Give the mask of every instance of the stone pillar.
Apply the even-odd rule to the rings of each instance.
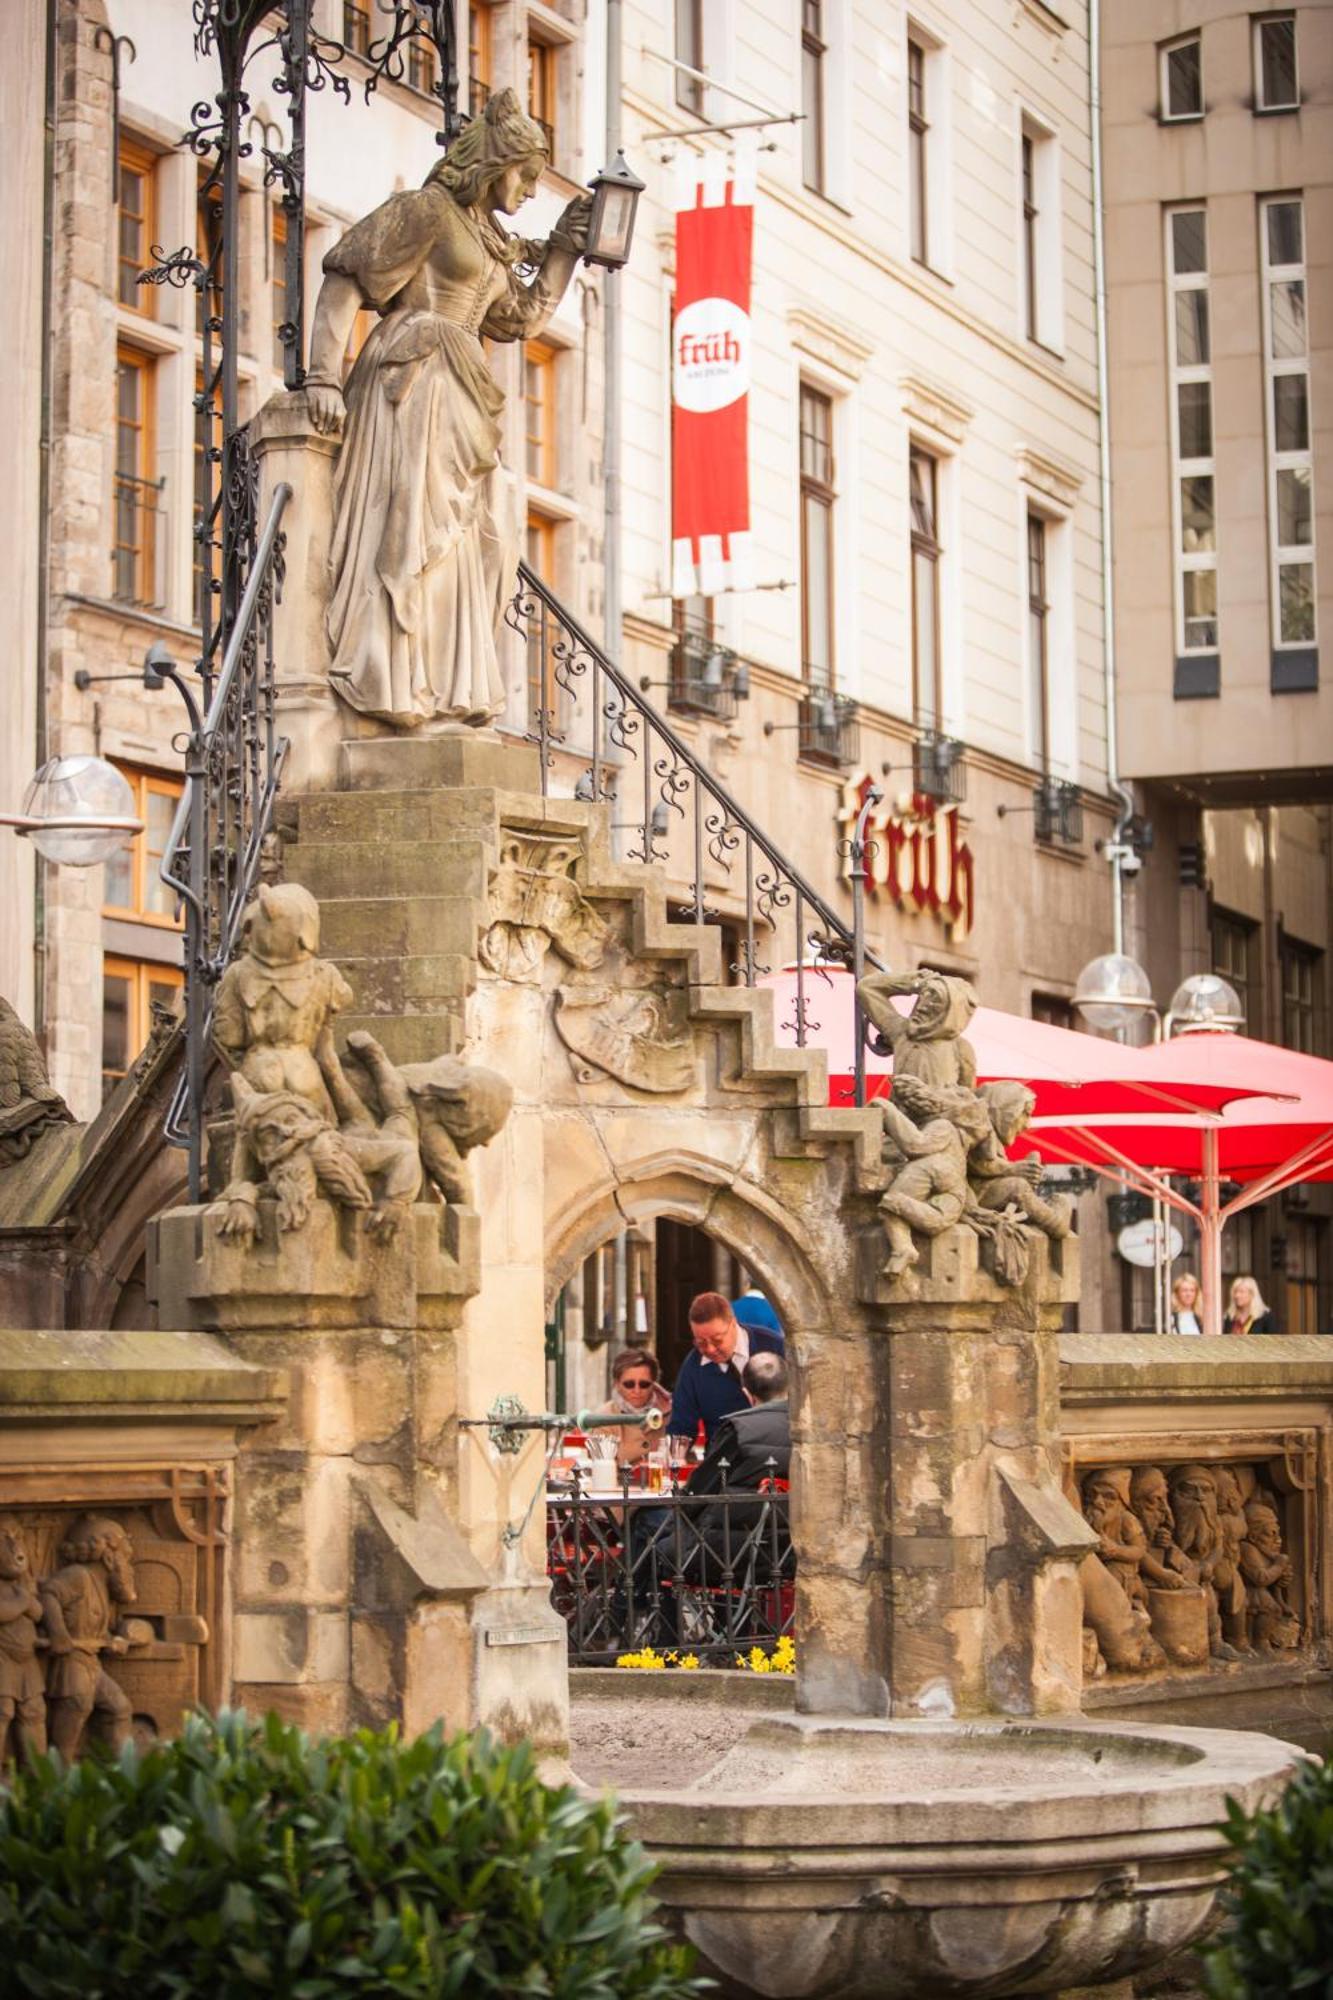
[[[956,1228],[918,1246],[922,1254],[908,1287],[879,1278],[883,1238],[868,1235],[863,1245],[862,1296],[878,1305],[885,1341],[880,1360],[882,1402],[889,1415],[887,1514],[890,1600],[888,1658],[891,1710],[894,1715],[1031,1714],[1077,1711],[1081,1693],[1081,1600],[1077,1567],[1096,1538],[1060,1489],[1058,1337],[1063,1303],[1077,1296],[1077,1242],[1033,1237],[1028,1281],[1019,1289],[999,1285],[982,1260],[982,1244],[972,1230]]]
[[[409,1734],[441,1719],[448,1730],[479,1725],[559,1750],[568,1735],[564,1624],[550,1608],[539,1567],[534,1578],[503,1539],[501,1525],[524,1501],[541,1462],[531,1448],[488,1479],[473,1464],[497,1459],[483,1432],[460,1431],[456,1418],[490,1387],[493,1324],[463,1325],[464,1306],[479,1286],[480,1219],[474,1211],[420,1203],[396,1242],[376,1243],[358,1216],[317,1200],[304,1227],[278,1239],[272,1206],[261,1203],[261,1230],[252,1247],[222,1237],[206,1208],[171,1210],[152,1227],[152,1278],[161,1324],[217,1328],[240,1357],[286,1370],[292,1391],[282,1417],[252,1439],[238,1461],[232,1698],[256,1710],[272,1708],[318,1731],[397,1720]]]

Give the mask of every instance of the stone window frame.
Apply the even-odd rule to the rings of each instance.
[[[1171,477],[1170,510],[1172,539],[1173,619],[1177,656],[1194,655],[1216,656],[1220,649],[1220,613],[1218,601],[1218,545],[1220,540],[1217,500],[1215,401],[1211,346],[1211,303],[1208,210],[1204,201],[1169,205],[1163,210],[1167,348],[1169,389],[1168,424]],[[1209,451],[1205,454],[1183,454],[1180,390],[1193,386],[1206,387],[1208,400]],[[1212,548],[1186,549],[1184,488],[1208,480],[1212,497]],[[1194,294],[1202,298],[1202,325],[1206,332],[1207,354],[1201,362],[1180,360],[1181,300]],[[1199,270],[1178,269],[1177,219],[1196,215],[1203,220],[1203,262]],[[1192,575],[1212,576],[1211,632],[1190,630],[1204,625],[1209,613],[1187,603]]]

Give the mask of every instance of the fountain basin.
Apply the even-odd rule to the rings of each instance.
[[[1121,1980],[1189,1944],[1207,1927],[1224,1875],[1227,1849],[1219,1831],[1229,1796],[1250,1809],[1275,1797],[1304,1755],[1292,1746],[1249,1733],[1068,1721],[886,1721],[797,1717],[762,1719],[688,1789],[621,1794],[634,1830],[662,1868],[657,1891],[667,1917],[697,1948],[724,1995],[780,2000],[923,2000],[923,1996],[1037,1995]]]

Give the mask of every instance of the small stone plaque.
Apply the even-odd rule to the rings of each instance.
[[[544,1626],[529,1625],[487,1630],[484,1643],[489,1647],[514,1646],[556,1642],[562,1637],[560,1632],[551,1630]]]

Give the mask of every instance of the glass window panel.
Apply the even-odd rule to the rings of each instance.
[[[1293,17],[1260,23],[1260,38],[1262,103],[1265,109],[1290,106],[1297,104],[1295,22]]]
[[[1172,250],[1172,268],[1177,276],[1205,272],[1207,268],[1206,233],[1206,214],[1200,209],[1173,213],[1171,220]]]
[[[918,548],[912,557],[914,631],[914,660],[916,683],[916,703],[918,718],[933,726],[938,714],[938,638],[936,588],[937,568],[935,557]]]
[[[806,44],[802,52],[802,107],[804,114],[802,125],[803,180],[805,185],[819,192],[823,185],[822,80],[822,53]]]
[[[1182,459],[1207,458],[1212,454],[1211,388],[1207,381],[1177,384],[1179,421],[1180,453]]]
[[[143,837],[144,853],[143,907],[149,912],[169,917],[174,916],[176,898],[159,876],[160,863],[168,841],[177,805],[177,797],[154,789],[148,789],[144,801],[145,833]]]
[[[1211,475],[1183,478],[1180,485],[1181,507],[1181,547],[1185,553],[1213,552],[1216,546],[1214,484]]]
[[[1274,426],[1275,450],[1280,453],[1309,450],[1308,382],[1304,372],[1274,376],[1273,381]]]
[[[1314,643],[1313,565],[1306,563],[1281,565],[1279,572],[1279,605],[1281,642],[1285,644]]]
[[[831,635],[830,512],[826,504],[808,493],[803,499],[804,527],[805,674],[812,686],[829,687],[832,679]]]
[[[122,1075],[129,1066],[130,1054],[132,988],[130,978],[117,974],[104,973],[103,988],[103,1029],[102,1062],[104,1071]]]
[[[912,528],[915,534],[934,541],[936,534],[935,507],[935,462],[924,453],[912,452],[910,459],[910,497]]]
[[[1214,569],[1186,570],[1182,576],[1184,620],[1184,641],[1186,649],[1214,649],[1218,642],[1216,586],[1218,580]]]
[[[1276,474],[1276,490],[1278,529],[1277,540],[1281,547],[1309,546],[1312,540],[1311,493],[1311,475],[1309,467],[1293,469],[1279,469]]]
[[[175,1015],[181,1011],[182,989],[179,979],[161,972],[149,975],[148,988],[148,999],[150,1007],[155,1004],[168,1007]]]
[[[1208,365],[1210,357],[1208,294],[1203,287],[1179,291],[1176,295],[1176,327],[1177,365],[1181,367]]]
[[[1302,203],[1296,202],[1271,202],[1267,207],[1268,263],[1274,267],[1297,265],[1303,261],[1302,238]]]
[[[1304,356],[1307,350],[1305,303],[1305,288],[1303,279],[1274,282],[1270,288],[1271,354],[1274,359],[1297,358]]]
[[[127,845],[114,853],[104,865],[103,886],[103,900],[105,905],[117,909],[132,909],[134,905],[133,876],[133,846]]]
[[[1166,57],[1168,114],[1172,118],[1198,115],[1202,112],[1201,43],[1196,39],[1169,50]]]

